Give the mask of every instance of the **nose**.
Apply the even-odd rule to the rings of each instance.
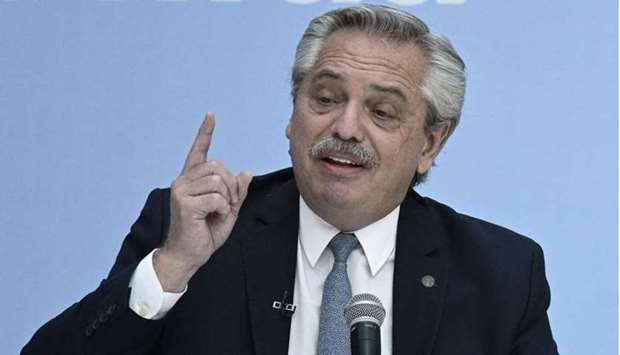
[[[333,134],[345,141],[352,140],[359,142],[361,142],[364,138],[362,118],[362,110],[352,102],[351,102],[345,106],[343,111],[335,118],[333,125]]]

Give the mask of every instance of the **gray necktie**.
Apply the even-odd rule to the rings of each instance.
[[[321,307],[319,331],[319,355],[340,355],[351,354],[350,339],[350,331],[348,326],[344,317],[344,307],[351,297],[351,288],[347,273],[347,267],[346,263],[350,254],[358,245],[358,241],[354,234],[346,233],[340,233],[331,240],[328,246],[334,254],[334,262],[333,267],[326,279],[324,286]]]

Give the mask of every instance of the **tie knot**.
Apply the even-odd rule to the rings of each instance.
[[[335,262],[346,262],[350,254],[358,245],[358,241],[355,235],[351,233],[338,233],[330,242],[328,246],[333,253],[334,254]]]

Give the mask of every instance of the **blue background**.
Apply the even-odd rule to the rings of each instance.
[[[335,1],[311,1],[304,5],[284,1],[220,1],[92,0],[72,1],[0,0],[0,308],[0,348],[4,354],[16,353],[40,325],[96,287],[109,269],[124,237],[152,187],[167,186],[177,175],[205,111],[215,111],[218,121],[211,156],[222,161],[235,173],[246,168],[258,174],[289,165],[284,129],[291,112],[288,79],[296,43],[310,18],[338,5]],[[617,348],[617,164],[617,52],[617,3],[613,1],[467,1],[457,6],[430,0],[402,7],[423,18],[434,30],[450,38],[469,66],[469,83],[462,123],[441,154],[428,182],[418,190],[459,210],[508,227],[537,240],[545,250],[552,297],[550,316],[561,354],[613,354]]]

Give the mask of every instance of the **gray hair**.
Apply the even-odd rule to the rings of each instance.
[[[432,33],[424,22],[407,12],[381,5],[362,5],[330,11],[313,19],[304,33],[297,47],[291,78],[293,100],[295,101],[301,83],[317,61],[324,42],[333,33],[340,30],[350,29],[364,31],[372,35],[377,35],[400,44],[413,43],[422,51],[428,64],[424,80],[419,86],[428,110],[425,119],[425,130],[427,134],[436,126],[446,123],[450,124],[448,136],[452,134],[459,122],[465,95],[465,64],[447,39],[440,35]],[[421,183],[426,177],[427,173],[415,176],[413,184]]]

